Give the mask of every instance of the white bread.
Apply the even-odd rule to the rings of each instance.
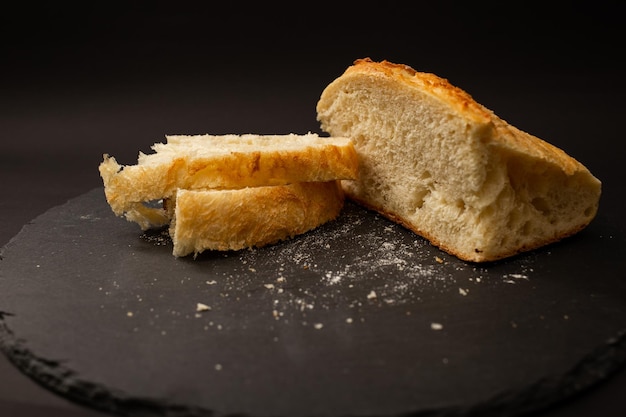
[[[445,251],[467,261],[478,262],[498,260],[554,242],[576,233],[588,225],[597,213],[602,184],[587,168],[560,149],[511,125],[474,100],[469,94],[436,75],[418,72],[408,66],[383,61],[375,62],[367,58],[357,61],[324,89],[317,105],[317,114],[323,130],[334,136],[350,137],[354,141],[359,160],[360,178],[342,182],[346,196],[380,213],[414,231]]]
[[[179,190],[176,196],[174,215],[169,231],[174,244],[173,256],[182,257],[192,254],[196,255],[206,250],[217,250],[222,251],[264,246],[288,239],[311,230],[337,217],[345,201],[339,181],[298,183],[281,186],[269,186],[217,191]]]
[[[98,168],[103,181],[106,198],[114,213],[140,225],[143,230],[170,224],[172,211],[149,203],[173,198],[178,190],[237,189],[248,187],[279,185],[302,182],[322,182],[356,178],[358,173],[357,156],[352,142],[346,138],[329,138],[310,133],[305,135],[210,135],[166,136],[167,143],[158,143],[152,146],[155,153],[149,154],[140,153],[136,165],[121,166],[113,157],[106,155]]]

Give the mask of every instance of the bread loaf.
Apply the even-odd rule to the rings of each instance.
[[[260,247],[288,239],[311,230],[335,218],[339,215],[344,203],[344,196],[338,180],[327,182],[303,182],[280,186],[265,186],[231,190],[213,190],[205,191],[180,189],[176,194],[174,214],[169,230],[170,235],[174,243],[173,255],[179,257],[192,254],[196,255],[206,250],[238,250],[246,248]]]
[[[334,136],[350,137],[355,143],[360,167],[359,178],[341,182],[346,196],[378,212],[416,232],[444,250],[464,260],[475,262],[495,261],[554,242],[576,233],[588,225],[597,213],[602,183],[583,165],[560,149],[511,125],[477,102],[467,93],[434,74],[417,72],[411,67],[386,61],[376,62],[366,58],[357,61],[324,89],[317,104],[317,116],[323,130]]]
[[[106,155],[98,168],[103,181],[106,198],[114,213],[139,224],[143,230],[170,224],[172,212],[152,203],[173,198],[179,189],[195,190],[236,189],[259,186],[280,185],[302,182],[321,182],[356,178],[358,173],[356,152],[351,141],[346,138],[329,138],[310,133],[305,135],[209,135],[167,136],[167,143],[155,143],[152,148],[155,152],[151,154],[140,153],[136,165],[121,166],[112,156]]]

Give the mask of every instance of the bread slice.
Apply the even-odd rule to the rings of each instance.
[[[418,72],[411,67],[386,61],[375,62],[367,58],[357,61],[324,89],[317,104],[317,114],[323,130],[334,136],[350,137],[355,143],[360,165],[360,178],[342,182],[346,196],[413,230],[444,250],[466,261],[479,262],[498,260],[554,242],[576,233],[588,225],[597,213],[602,183],[583,165],[560,149],[511,125],[474,100],[469,94],[436,75]]]
[[[309,231],[335,218],[339,215],[344,203],[344,197],[339,181],[305,182],[281,186],[265,186],[231,190],[178,190],[175,201],[175,212],[169,231],[174,244],[173,256],[182,257],[192,254],[196,255],[206,250],[238,250],[246,248],[259,247],[285,240]]]
[[[237,189],[256,186],[283,185],[300,182],[323,182],[341,179],[355,179],[358,174],[357,156],[352,142],[347,138],[329,138],[310,133],[303,135],[292,134],[284,135],[208,135],[166,136],[167,143],[156,143],[152,148],[155,152],[151,154],[140,153],[136,165],[121,166],[113,157],[105,154],[99,169],[104,185],[106,198],[114,213],[138,224],[144,229],[167,225],[171,219],[171,211],[150,203],[172,198],[178,189]]]

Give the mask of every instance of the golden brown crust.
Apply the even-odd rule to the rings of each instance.
[[[236,190],[204,191],[180,190],[176,199],[175,220],[169,229],[174,242],[173,254],[178,257],[199,253],[205,250],[238,250],[246,248],[260,247],[293,237],[311,230],[337,217],[342,209],[344,201],[343,191],[337,181],[323,182],[297,183],[283,186],[266,186]]]
[[[476,102],[467,92],[453,85],[446,79],[431,73],[419,72],[407,65],[393,63],[386,60],[378,62],[372,61],[369,57],[355,60],[354,65],[350,66],[344,73],[344,75],[356,74],[388,78],[404,84],[409,88],[417,88],[422,92],[426,92],[438,97],[452,105],[456,106],[459,111],[463,112],[466,117],[474,119],[477,123],[490,123],[492,114],[481,105]]]

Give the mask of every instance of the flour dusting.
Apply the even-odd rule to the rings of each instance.
[[[366,219],[362,211],[353,210],[345,212],[338,220],[324,225],[316,230],[285,242],[263,248],[240,251],[236,255],[242,267],[261,272],[263,276],[273,276],[273,281],[260,283],[243,279],[237,271],[226,277],[231,288],[240,286],[252,287],[261,286],[271,297],[273,316],[278,320],[283,319],[287,310],[305,312],[317,309],[346,308],[352,309],[367,306],[405,305],[419,303],[422,298],[446,293],[458,297],[470,299],[473,286],[518,283],[529,280],[532,269],[522,261],[512,262],[506,267],[508,273],[500,274],[488,267],[464,262],[437,249],[424,239],[376,214]],[[515,272],[511,272],[511,265],[515,265]]]
[[[362,323],[365,319],[361,313],[365,310],[398,307],[405,309],[407,315],[424,301],[439,299],[456,302],[471,302],[473,295],[494,286],[504,285],[511,288],[530,283],[534,264],[532,254],[489,265],[467,263],[441,251],[419,236],[373,212],[367,212],[353,205],[348,205],[340,217],[311,231],[286,241],[264,247],[226,252],[208,252],[188,261],[189,265],[203,272],[202,287],[212,298],[211,305],[198,303],[193,306],[195,317],[202,313],[214,315],[220,308],[220,303],[244,302],[249,297],[258,298],[268,306],[266,314],[275,321],[301,320],[302,324],[321,331],[328,328],[311,318],[319,311],[336,311],[344,314],[339,318],[347,324]],[[144,240],[156,246],[170,245],[165,232],[142,235]],[[433,330],[440,330],[441,323],[433,323]]]

